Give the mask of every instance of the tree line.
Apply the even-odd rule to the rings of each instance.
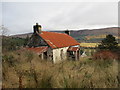
[[[12,37],[6,36],[2,36],[2,52],[9,51],[11,51],[19,49],[22,47],[25,47],[27,44],[29,40],[29,39],[28,35],[26,38]]]

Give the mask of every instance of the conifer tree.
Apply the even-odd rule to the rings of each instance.
[[[105,36],[107,37],[103,39],[101,43],[98,47],[100,49],[114,50],[118,48],[118,44],[114,36],[110,34]]]

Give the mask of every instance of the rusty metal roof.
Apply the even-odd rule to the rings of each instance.
[[[79,47],[70,47],[69,46],[68,51],[78,51],[79,49]]]
[[[60,33],[52,32],[42,31],[39,35],[44,39],[51,48],[59,48],[71,46],[79,45],[79,43],[72,37],[64,33]]]
[[[26,48],[26,49],[34,52],[38,54],[40,54],[47,51],[48,47],[34,47],[30,48]]]

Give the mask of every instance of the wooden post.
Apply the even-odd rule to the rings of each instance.
[[[44,58],[44,54],[42,52],[41,57],[42,61]]]
[[[80,58],[80,50],[78,50],[78,61]]]
[[[77,50],[75,53],[75,60],[77,60]]]

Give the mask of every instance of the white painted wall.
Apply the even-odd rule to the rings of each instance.
[[[62,61],[61,56],[61,50],[63,50],[63,55],[62,53],[63,57],[63,60],[67,59],[67,49],[70,47],[62,47],[64,48],[53,49],[53,61],[54,63]]]

